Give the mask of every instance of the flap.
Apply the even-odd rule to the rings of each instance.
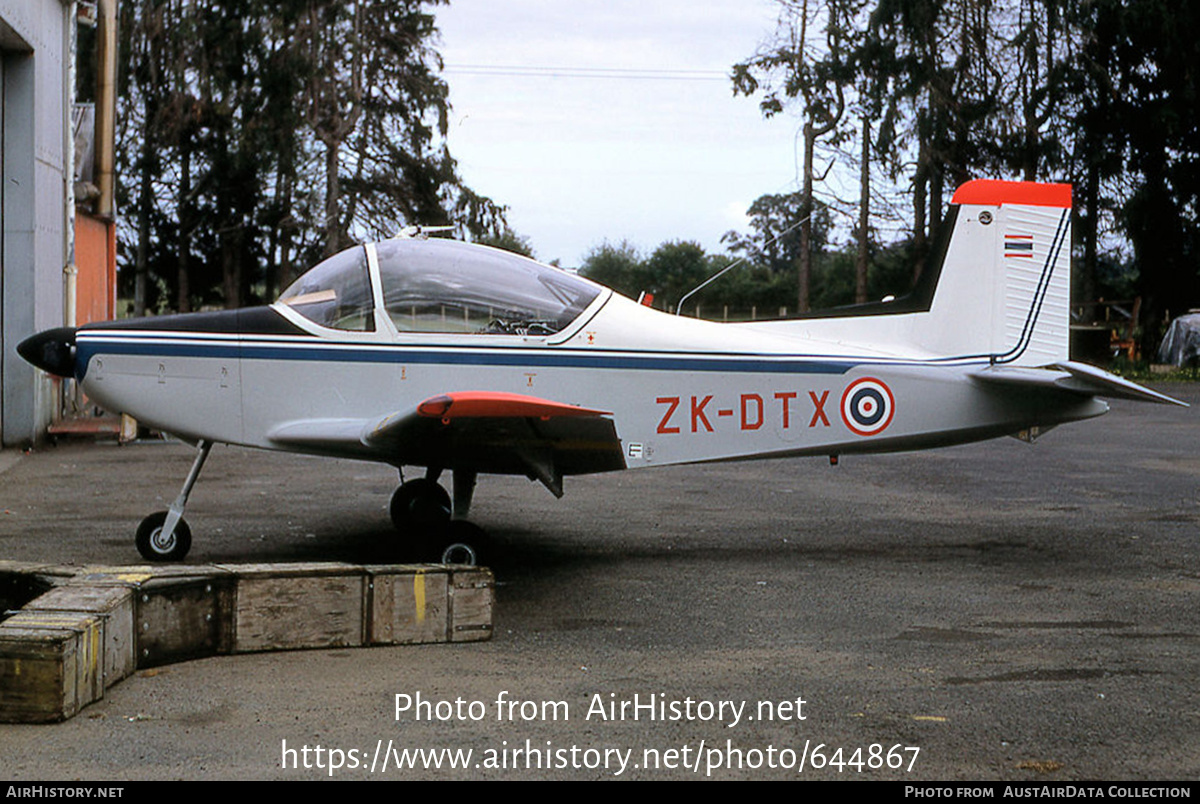
[[[374,419],[314,419],[289,422],[272,430],[267,436],[275,444],[313,453],[380,460],[399,465],[439,466],[443,468],[468,467],[482,473],[523,474],[540,479],[552,488],[560,476],[626,468],[614,424],[604,411],[518,394],[495,392],[467,391],[434,395],[411,408]]]

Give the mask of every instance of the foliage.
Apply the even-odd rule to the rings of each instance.
[[[732,253],[739,254],[756,264],[764,265],[772,272],[793,270],[800,255],[800,238],[796,228],[804,216],[803,194],[798,192],[787,194],[767,194],[756,199],[746,212],[753,234],[743,235],[735,231],[729,231],[721,238]],[[812,242],[813,251],[821,252],[827,247],[832,227],[831,213],[827,205],[817,199],[814,204]]]
[[[774,35],[759,51],[733,68],[734,91],[756,97],[765,116],[793,111],[806,127],[833,120],[835,124],[816,142],[819,159],[804,159],[802,183],[822,185],[831,166],[866,162],[860,180],[870,204],[897,210],[900,198],[883,198],[865,191],[872,172],[892,182],[904,178],[904,203],[910,206],[908,246],[914,275],[920,272],[950,193],[961,181],[984,176],[1071,182],[1075,187],[1075,229],[1080,248],[1078,293],[1086,302],[1113,290],[1111,265],[1124,259],[1104,252],[1115,244],[1131,246],[1137,265],[1125,274],[1152,320],[1200,304],[1200,131],[1193,112],[1200,95],[1200,40],[1193,34],[1200,21],[1200,6],[1152,0],[779,0],[780,20]],[[827,185],[818,195],[849,214],[851,208]],[[812,299],[827,293],[819,288],[821,267],[814,263]],[[833,114],[843,100],[855,115]]]
[[[630,242],[605,243],[590,250],[579,273],[635,299],[644,291],[655,295],[654,306],[672,312],[684,295],[734,262],[740,263],[689,299],[683,312],[690,315],[699,309],[703,317],[720,317],[727,307],[744,317],[753,309],[758,317],[773,317],[785,308],[794,314],[793,300],[797,274],[795,225],[799,220],[798,193],[786,196],[769,195],[758,198],[749,210],[751,233],[728,232],[723,239],[734,253],[708,256],[697,243],[673,241],[663,243],[649,256],[644,258]],[[813,308],[819,309],[850,304],[855,301],[854,247],[830,250],[827,245],[831,225],[827,207],[819,204],[814,236],[821,247],[813,262]],[[870,299],[904,295],[911,287],[913,248],[911,240],[885,247],[872,243],[868,287]],[[769,241],[790,228],[794,231],[770,245]]]
[[[535,257],[531,242],[527,237],[520,235],[505,227],[502,231],[477,238],[475,242],[491,247],[505,250],[531,258]]]
[[[500,233],[504,209],[464,187],[444,143],[449,91],[441,77],[432,6],[444,0],[371,0],[350,4],[329,0],[302,0],[279,4],[256,0],[132,0],[121,5],[120,173],[125,247],[120,259],[122,281],[135,297],[136,311],[221,304],[229,308],[271,299],[299,270],[358,239],[392,234],[409,224],[456,224],[469,236]]]
[[[590,250],[579,269],[580,274],[632,298],[637,298],[644,289],[642,259],[636,247],[626,241],[615,244],[606,242]]]

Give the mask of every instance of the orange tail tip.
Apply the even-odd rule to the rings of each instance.
[[[1068,184],[1047,184],[1031,182],[1020,182],[986,179],[979,179],[967,182],[959,187],[952,198],[952,203],[959,204],[1002,206],[1006,204],[1066,208],[1072,207],[1072,186]]]

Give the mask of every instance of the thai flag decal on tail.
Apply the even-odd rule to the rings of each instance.
[[[1028,258],[1032,258],[1033,254],[1033,236],[1022,234],[1005,234],[1004,251],[1005,257]]]

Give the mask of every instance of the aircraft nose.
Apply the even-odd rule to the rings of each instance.
[[[25,360],[35,366],[53,374],[64,377],[73,377],[75,365],[75,342],[76,328],[64,327],[43,331],[24,340],[17,345],[17,352]]]

